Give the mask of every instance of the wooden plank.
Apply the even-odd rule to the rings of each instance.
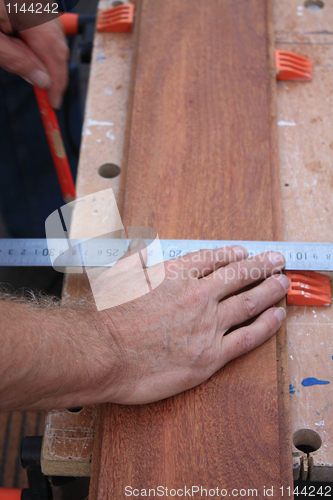
[[[293,51],[312,59],[314,77],[311,83],[284,82],[278,83],[278,113],[282,195],[284,239],[300,241],[332,241],[333,230],[332,213],[333,185],[332,164],[333,143],[331,133],[333,126],[332,106],[333,96],[333,36],[331,27],[333,22],[333,3],[325,2],[323,9],[313,11],[306,8],[296,0],[292,0],[287,3],[275,2],[276,48]],[[310,454],[310,463],[306,464],[307,456],[293,446],[295,479],[301,474],[305,478],[308,470],[311,481],[333,481],[333,396],[332,392],[333,354],[333,308],[315,307],[288,307],[287,326],[288,330],[291,395],[291,422],[293,435],[301,429],[306,429],[299,444],[311,444],[311,438],[319,434],[322,444],[316,452]],[[331,383],[323,385],[302,385],[303,381],[311,377]]]
[[[161,238],[254,239],[280,239],[282,224],[275,224],[281,216],[277,162],[272,162],[272,128],[271,90],[272,66],[267,66],[272,46],[268,44],[267,5],[265,1],[177,1],[143,0],[136,48],[137,62],[134,68],[135,92],[129,130],[129,149],[124,180],[123,218],[126,225],[145,225],[154,227]],[[225,488],[257,488],[263,497],[263,485],[273,485],[278,497],[280,485],[291,485],[291,472],[282,478],[279,450],[287,460],[288,441],[280,440],[278,383],[276,337],[257,349],[231,363],[200,387],[156,404],[132,407],[116,405],[108,405],[100,440],[96,447],[101,449],[101,460],[92,478],[91,498],[123,498],[126,484],[139,489],[162,485],[175,488],[191,485],[223,484]]]

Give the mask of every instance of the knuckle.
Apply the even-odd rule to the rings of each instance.
[[[253,317],[257,314],[258,306],[256,299],[255,299],[251,293],[244,293],[242,297],[242,306],[245,311],[249,317]]]
[[[270,333],[274,333],[278,328],[275,324],[275,322],[268,319],[268,318],[264,316],[262,317],[261,318],[262,323],[263,322],[265,330]],[[280,326],[279,324],[278,322],[278,326]]]
[[[241,343],[244,350],[245,351],[247,352],[253,350],[255,346],[255,338],[253,332],[252,332],[247,328],[246,328],[242,330],[241,335]]]

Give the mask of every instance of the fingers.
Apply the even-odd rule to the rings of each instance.
[[[266,278],[271,275],[280,271],[285,265],[285,260],[283,256],[280,252],[266,252],[249,259],[247,259],[240,262],[232,263],[225,267],[216,271],[205,278],[208,287],[211,294],[219,301],[224,298],[239,291],[249,285]]]
[[[237,329],[228,335],[222,338],[223,360],[223,366],[230,361],[254,349],[266,341],[275,334],[280,327],[286,315],[284,308],[271,308],[262,313],[251,325]]]
[[[50,79],[50,84],[41,86],[36,80],[30,77],[35,75],[18,73],[20,76],[24,76],[30,80],[33,84],[43,88],[49,88],[49,100],[52,107],[57,109],[60,108],[63,94],[67,86],[68,80],[68,67],[69,51],[64,33],[59,19],[55,19],[51,21],[27,30],[23,30],[20,34],[24,36],[26,43],[45,69]],[[41,68],[36,66],[35,70]]]
[[[225,332],[233,326],[238,325],[254,317],[283,298],[286,294],[290,285],[290,281],[285,275],[274,276],[269,278],[259,285],[250,290],[231,297],[219,303],[218,308],[218,323]]]
[[[51,84],[51,79],[45,66],[42,62],[25,42],[17,38],[11,37],[0,32],[0,66],[9,72],[14,73],[26,79],[31,83],[41,88],[48,88]]]
[[[243,247],[234,245],[232,246],[215,249],[204,249],[167,262],[167,266],[174,272],[178,272],[184,277],[188,277],[194,279],[203,278],[221,267],[226,266],[232,262],[236,262],[247,257],[247,251]]]

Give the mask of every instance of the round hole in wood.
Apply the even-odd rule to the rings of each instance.
[[[305,7],[310,10],[319,10],[323,8],[324,6],[324,2],[321,0],[306,0],[304,3]]]
[[[101,177],[108,178],[113,178],[119,175],[120,173],[120,167],[113,163],[105,163],[98,168],[98,173]]]
[[[295,431],[293,435],[293,443],[296,448],[305,453],[308,454],[317,450],[321,447],[322,441],[320,435],[315,431],[311,429],[300,429]]]
[[[70,408],[66,410],[70,412],[73,413],[78,413],[84,408],[82,407],[73,407],[75,408]]]
[[[113,1],[111,5],[113,6],[111,7],[116,7],[122,5],[123,5],[123,3],[125,2],[116,0],[114,1]]]

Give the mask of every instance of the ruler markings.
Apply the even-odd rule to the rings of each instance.
[[[61,239],[0,239],[0,266],[55,266],[59,268],[67,266],[82,267],[82,262],[87,266],[109,266],[114,264],[119,258],[125,254],[130,240],[108,239],[73,240]],[[285,269],[300,270],[310,270],[333,271],[333,243],[283,242],[249,241],[184,240],[183,240],[146,240],[148,251],[148,266],[173,258],[176,258],[201,249],[213,249],[229,245],[238,244],[244,246],[249,252],[250,256],[259,254],[268,250],[277,250],[283,252],[287,263]],[[158,241],[161,245],[162,254],[159,247]]]

